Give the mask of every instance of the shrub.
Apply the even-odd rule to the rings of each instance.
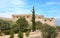
[[[5,34],[5,35],[9,35],[10,34],[10,30],[5,30],[1,32]]]
[[[60,33],[60,26],[56,26],[57,29]]]
[[[23,32],[19,31],[18,34],[18,38],[23,38]]]
[[[15,33],[18,33],[19,29],[19,27],[16,23],[12,23],[11,26],[11,27]]]
[[[58,33],[57,29],[54,27],[47,24],[44,24],[42,28],[41,27],[42,37],[45,38],[56,38],[56,37]]]
[[[24,34],[28,37],[30,33],[30,31],[28,31]]]
[[[10,32],[10,38],[14,38],[14,33],[12,29]]]

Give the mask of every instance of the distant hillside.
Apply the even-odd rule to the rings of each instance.
[[[56,25],[60,25],[60,19],[55,19],[55,23]]]

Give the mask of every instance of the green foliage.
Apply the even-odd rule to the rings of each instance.
[[[6,30],[2,31],[3,34],[8,35],[10,34],[10,30]]]
[[[28,37],[30,33],[30,31],[29,30],[24,34]]]
[[[20,31],[22,31],[26,29],[27,29],[28,25],[28,21],[23,17],[21,17],[15,22],[18,24]]]
[[[41,29],[43,24],[39,21],[37,21],[36,24],[36,29]]]
[[[3,21],[3,26],[2,24],[1,28],[4,32],[4,30],[9,30],[10,28],[10,23],[11,25],[10,21]]]
[[[6,21],[2,19],[0,19],[0,35],[2,31],[5,31],[4,34],[6,31],[4,30],[9,30],[10,28],[10,21]]]
[[[18,36],[19,38],[23,38],[23,32],[26,31],[26,30],[28,26],[28,22],[24,17],[20,17],[16,22],[19,28]]]
[[[33,6],[32,17],[32,30],[35,31],[36,30],[35,19],[35,11]]]
[[[10,28],[10,23],[11,25],[10,21],[7,21],[0,19],[0,29],[1,31],[5,30],[9,30]]]
[[[12,23],[10,27],[12,28],[15,33],[18,33],[19,29],[19,27],[16,23]]]
[[[14,38],[14,33],[12,28],[10,31],[10,38]]]
[[[5,34],[9,34],[10,27],[11,21],[7,21],[2,19],[0,19],[0,34],[4,33]]]
[[[1,32],[1,26],[3,25],[3,21],[4,20],[0,19],[0,35],[2,35]]]
[[[18,34],[18,38],[23,38],[23,32],[19,31]]]
[[[45,24],[44,25],[41,29],[43,37],[44,38],[56,38],[57,33],[58,33],[55,27]]]
[[[60,33],[60,26],[56,26],[56,27]]]

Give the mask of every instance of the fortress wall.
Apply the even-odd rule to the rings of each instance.
[[[44,16],[42,15],[35,15],[35,21],[39,21],[43,23],[43,24],[46,23],[52,26],[56,26],[54,24],[54,18],[44,18]],[[17,19],[21,17],[25,17],[28,22],[31,22],[32,20],[32,15],[30,14],[31,15],[27,14],[22,14],[24,15],[12,15],[13,20],[14,19]]]
[[[11,18],[6,18],[0,17],[1,18],[4,20],[9,20],[15,22],[19,19],[17,18],[24,17],[25,17],[27,21],[31,24],[32,22],[32,15],[30,14],[31,15],[27,14],[23,14],[19,15],[15,14],[16,15],[13,14]],[[55,26],[54,22],[54,18],[46,18],[42,15],[35,15],[35,21],[39,21],[43,23],[44,25],[44,23],[48,24],[52,26]]]

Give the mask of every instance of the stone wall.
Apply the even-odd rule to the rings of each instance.
[[[42,15],[35,15],[35,21],[39,21],[43,23],[44,24],[45,23],[52,26],[55,26],[54,22],[54,18],[46,18]],[[14,15],[13,13],[12,17],[13,21],[14,19],[17,20],[19,19],[17,18],[24,17],[25,17],[28,22],[30,23],[32,19],[32,15],[30,14],[19,14],[21,15],[16,14]]]

